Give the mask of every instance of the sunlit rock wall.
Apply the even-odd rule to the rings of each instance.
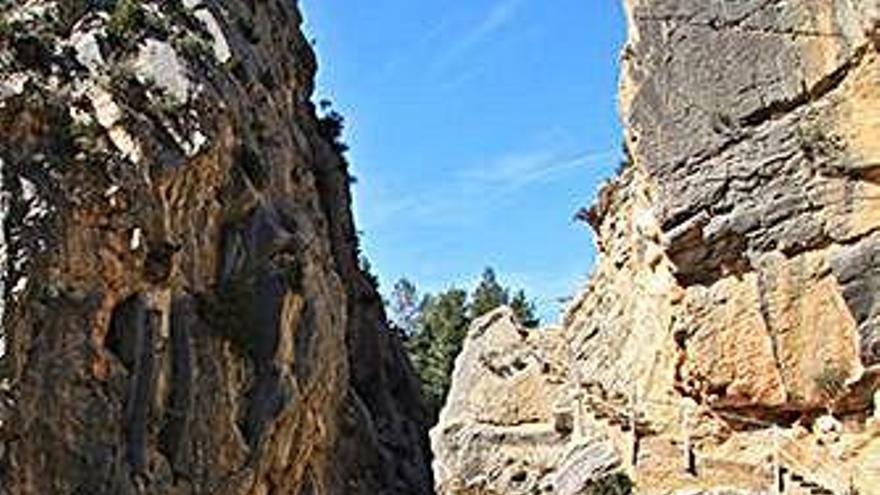
[[[620,101],[630,164],[601,190],[593,208],[581,215],[594,229],[599,256],[590,282],[566,311],[561,330],[527,335],[519,345],[563,338],[564,346],[532,344],[534,362],[563,362],[565,371],[544,376],[543,392],[519,393],[540,369],[527,367],[488,389],[472,378],[489,361],[466,349],[457,364],[453,394],[432,437],[438,486],[442,493],[527,493],[568,489],[556,475],[564,470],[566,454],[584,444],[610,446],[621,462],[603,464],[629,473],[640,493],[668,493],[728,487],[753,494],[772,491],[771,460],[783,458],[785,469],[807,483],[841,494],[851,481],[866,493],[876,493],[880,460],[874,402],[880,358],[880,304],[877,300],[880,246],[880,6],[876,1],[742,1],[626,0],[629,37],[622,51]],[[556,433],[526,440],[510,434],[496,438],[494,455],[483,456],[476,436],[462,436],[462,432],[487,431],[510,411],[530,410],[534,403],[547,408],[556,400],[552,416],[545,408],[535,427]],[[467,415],[467,403],[491,405],[492,417]],[[574,487],[586,491],[607,469],[584,475]],[[541,451],[539,462],[524,462],[517,452]],[[604,448],[597,448],[591,460],[609,459]],[[493,335],[475,326],[469,339],[473,347],[474,334]],[[571,420],[573,427],[559,429],[560,419]]]
[[[417,384],[395,334],[387,330],[379,296],[357,267],[357,237],[350,213],[349,177],[330,122],[318,118],[310,100],[317,62],[302,32],[296,1],[221,1],[5,2],[0,9],[0,139],[3,194],[3,368],[0,441],[0,493],[177,494],[414,494],[431,492],[426,436]]]

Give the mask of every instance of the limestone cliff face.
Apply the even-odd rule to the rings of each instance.
[[[437,483],[443,493],[468,493],[464,487],[495,493],[580,493],[590,488],[589,476],[568,492],[556,481],[572,452],[592,447],[602,467],[596,476],[617,468],[626,470],[645,494],[723,486],[766,492],[772,484],[769,460],[778,455],[790,488],[804,481],[841,494],[851,479],[865,493],[879,493],[880,453],[876,421],[869,420],[880,369],[880,305],[876,298],[880,269],[880,6],[876,1],[753,1],[627,0],[629,38],[622,55],[621,111],[633,164],[602,190],[589,218],[597,237],[599,261],[589,285],[567,311],[561,330],[522,332],[522,342],[562,339],[564,352],[534,353],[534,362],[563,362],[564,368],[522,366],[492,385],[495,399],[472,403],[512,402],[481,416],[467,416],[461,403],[452,399],[433,434]],[[520,418],[516,428],[546,432],[535,436],[492,436],[490,464],[454,445],[463,431],[490,431],[507,410],[528,411],[537,406],[542,413]],[[466,347],[455,374],[457,381],[488,365],[491,355]],[[541,392],[515,392],[535,380],[548,382]],[[694,467],[682,466],[686,445],[691,445]],[[618,463],[596,446],[597,441],[614,449]],[[473,329],[482,336],[496,331]]]
[[[4,345],[0,442],[0,493],[165,494],[414,494],[430,492],[423,415],[416,381],[395,335],[387,330],[379,296],[358,269],[356,232],[350,215],[349,174],[336,146],[332,121],[319,119],[310,101],[316,62],[299,28],[301,18],[295,1],[204,0],[117,2],[51,1],[5,2],[0,13],[0,160],[2,167],[2,314]]]
[[[865,368],[879,363],[877,308],[874,303],[876,232],[880,224],[877,173],[880,168],[880,100],[878,52],[878,5],[874,2],[740,2],[734,7],[723,1],[709,9],[703,2],[633,2],[629,7],[631,38],[624,55],[623,116],[638,169],[648,176],[654,196],[652,206],[670,271],[686,294],[680,305],[687,309],[675,322],[688,355],[683,371],[691,393],[713,396],[731,406],[810,407],[819,401],[810,379],[828,362],[846,372],[847,378],[858,379]]]

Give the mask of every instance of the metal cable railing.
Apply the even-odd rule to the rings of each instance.
[[[771,446],[765,448],[773,453],[772,473],[769,477],[774,487],[773,493],[780,493],[780,477],[783,470],[798,474],[806,485],[812,485],[838,495],[850,493],[851,481],[843,479],[838,473],[839,467],[832,466],[825,460],[817,456],[811,461],[812,466],[807,466],[797,458],[797,453],[792,451],[797,445],[789,438],[783,435],[778,424],[730,412],[716,410],[696,404],[694,412],[707,413],[724,424],[733,421],[769,429],[770,433],[768,437],[757,439],[763,443],[773,441]],[[642,420],[640,413],[647,407],[674,409],[681,411],[689,408],[685,405],[656,399],[643,399],[634,404],[617,404],[597,394],[589,393],[585,404],[603,407],[605,411],[599,411],[602,415],[607,416],[606,422],[612,423],[617,419],[618,427],[622,428],[628,423],[634,426]],[[721,457],[700,456],[700,461],[714,463],[735,463],[745,468],[759,469],[767,465],[742,462]],[[685,438],[685,445],[689,445],[687,419],[689,415],[685,411],[681,416]],[[674,420],[662,425],[661,430],[673,424]],[[635,427],[632,434],[638,434]],[[575,419],[580,422],[580,418]]]

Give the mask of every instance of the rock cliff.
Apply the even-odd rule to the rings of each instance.
[[[588,287],[572,303],[560,328],[529,332],[501,313],[474,325],[457,364],[452,395],[433,434],[436,480],[441,493],[584,493],[607,473],[627,471],[641,494],[728,488],[768,493],[776,483],[795,493],[842,493],[853,485],[864,493],[880,493],[880,428],[872,418],[880,368],[880,305],[877,301],[880,248],[880,5],[875,1],[775,1],[626,0],[629,38],[623,50],[620,103],[631,164],[602,189],[587,217],[595,231],[600,259]],[[578,480],[568,469],[572,456],[585,452]]]
[[[299,27],[301,21],[295,0],[71,1],[32,0],[0,3],[0,163],[2,182],[2,234],[0,248],[3,344],[0,414],[0,494],[418,494],[432,491],[419,389],[396,335],[387,330],[380,297],[358,268],[357,236],[350,212],[349,176],[339,148],[337,121],[318,117],[311,100],[316,61]]]

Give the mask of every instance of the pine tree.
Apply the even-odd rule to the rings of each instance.
[[[422,303],[419,329],[409,343],[409,347],[416,355],[413,360],[422,382],[426,401],[435,418],[444,402],[450,386],[455,359],[461,350],[470,322],[467,312],[467,292],[453,288],[436,296],[427,296]]]
[[[513,310],[521,324],[526,327],[533,328],[540,325],[540,319],[535,315],[536,311],[535,304],[527,298],[524,290],[520,289],[514,295],[510,302],[510,306]]]
[[[502,286],[497,280],[495,272],[492,268],[486,268],[483,273],[480,282],[472,294],[469,311],[471,319],[475,319],[509,302],[509,291]]]
[[[414,283],[405,278],[401,278],[394,285],[389,304],[389,308],[392,324],[399,330],[402,335],[406,337],[414,335],[418,329],[419,319],[421,310],[420,303],[418,299],[418,291]]]

